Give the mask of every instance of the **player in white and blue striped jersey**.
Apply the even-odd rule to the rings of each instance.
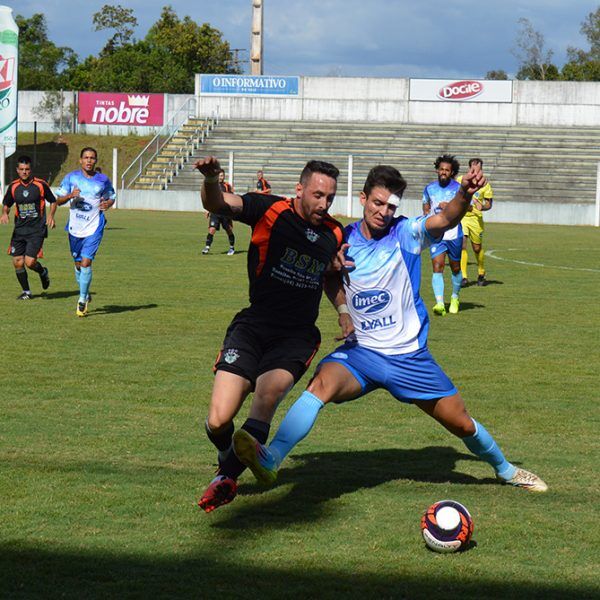
[[[249,467],[262,483],[273,483],[279,466],[291,449],[308,434],[324,404],[355,399],[379,388],[385,389],[399,401],[414,404],[463,441],[469,450],[492,466],[500,480],[531,491],[544,492],[548,487],[539,477],[508,462],[493,438],[482,425],[470,417],[459,392],[427,349],[428,315],[419,293],[421,273],[421,253],[424,248],[441,240],[445,232],[459,224],[469,205],[472,195],[487,183],[478,165],[472,167],[464,177],[455,194],[444,209],[436,214],[414,218],[394,216],[407,183],[394,167],[378,166],[370,171],[360,198],[365,212],[362,220],[347,227],[348,259],[352,265],[343,289],[329,290],[328,296],[333,299],[341,318],[351,316],[355,329],[355,339],[349,340],[323,359],[307,389],[287,412],[274,438],[268,447],[258,443],[247,431],[239,430],[234,434],[234,448],[241,461]]]
[[[81,149],[80,156],[81,168],[66,175],[59,187],[57,202],[60,205],[70,202],[70,213],[65,229],[68,233],[71,253],[75,264],[75,274],[80,292],[76,312],[77,316],[84,317],[88,313],[89,291],[92,278],[92,264],[102,239],[106,222],[104,212],[114,205],[116,197],[114,188],[109,178],[96,170],[97,154],[95,148],[88,147]]]

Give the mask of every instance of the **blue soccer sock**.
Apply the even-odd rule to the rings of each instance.
[[[79,280],[80,294],[79,302],[83,303],[87,302],[89,289],[92,279],[92,266],[88,267],[81,267],[80,272]]]
[[[444,284],[443,273],[433,273],[432,278],[432,285],[436,303],[444,303]]]
[[[476,429],[475,434],[462,439],[469,450],[477,456],[490,464],[494,469],[499,477],[505,480],[511,479],[514,475],[516,471],[516,467],[506,460],[502,452],[492,436],[488,432],[483,425],[472,419]]]
[[[321,400],[309,391],[304,391],[303,393],[290,408],[286,414],[275,436],[268,447],[278,466],[292,449],[296,445],[310,432],[317,418],[319,411],[323,408],[324,404]]]
[[[75,272],[75,277],[78,287],[80,284],[80,267],[75,266],[74,268]]]
[[[452,283],[452,297],[458,298],[460,293],[462,278],[462,274],[460,270],[458,273],[452,273],[451,277]]]

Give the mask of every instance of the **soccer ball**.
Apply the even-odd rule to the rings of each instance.
[[[426,510],[421,520],[421,528],[423,537],[426,544],[431,550],[442,553],[450,553],[465,549],[469,543],[473,532],[473,521],[467,509],[461,503],[451,500],[443,500],[435,503]]]

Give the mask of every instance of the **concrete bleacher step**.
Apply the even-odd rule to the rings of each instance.
[[[226,168],[229,154],[233,150],[235,159],[234,185],[240,193],[253,188],[256,170],[262,168],[275,190],[281,193],[292,193],[300,170],[308,159],[317,158],[333,162],[342,170],[337,194],[346,193],[348,155],[352,154],[354,162],[353,185],[357,194],[369,169],[376,164],[387,163],[397,165],[409,183],[412,197],[416,197],[424,185],[435,178],[433,162],[440,153],[455,153],[465,168],[468,157],[476,155],[482,158],[498,199],[530,201],[550,200],[569,202],[590,202],[594,200],[596,181],[596,166],[600,156],[600,128],[485,127],[415,125],[380,123],[351,123],[293,122],[232,120],[222,121],[198,149],[194,151],[169,185],[168,189],[198,189],[201,178],[191,169],[195,159],[211,154],[218,156]],[[152,185],[146,180],[164,177],[164,169],[177,153],[177,149],[198,129],[199,123],[192,120],[178,131],[164,151],[146,171],[144,185]]]

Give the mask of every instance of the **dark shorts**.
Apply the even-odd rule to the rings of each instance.
[[[25,256],[35,258],[37,258],[43,244],[44,240],[47,235],[46,233],[40,233],[25,235],[21,235],[15,231],[11,239],[9,252],[11,256]]]
[[[222,347],[215,362],[214,371],[221,370],[236,374],[250,381],[254,389],[257,378],[262,374],[275,369],[283,369],[291,373],[295,384],[307,370],[320,345],[320,333],[316,326],[295,330],[271,329],[263,323],[254,322],[246,315],[239,313],[228,327]]]
[[[209,220],[209,227],[214,228],[218,231],[222,225],[225,230],[232,227],[233,223],[232,219],[223,216],[211,214]]]

